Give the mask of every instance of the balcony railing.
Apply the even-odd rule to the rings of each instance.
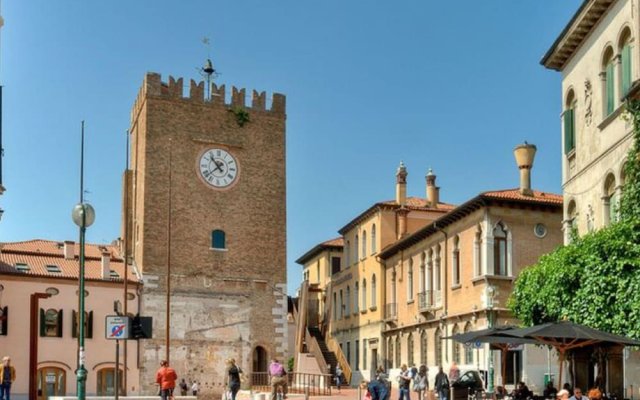
[[[397,319],[397,303],[389,303],[385,305],[385,319],[388,320],[393,320]]]
[[[327,374],[290,373],[286,375],[288,382],[288,392],[298,394],[307,393],[311,396],[331,396],[332,375]],[[251,375],[251,390],[256,391],[271,392],[270,378],[267,372],[253,372]]]
[[[419,305],[420,310],[428,310],[441,305],[441,290],[428,290],[423,292],[418,293],[418,297]]]

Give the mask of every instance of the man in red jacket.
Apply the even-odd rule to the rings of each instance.
[[[177,375],[174,369],[170,368],[168,361],[162,360],[159,369],[156,374],[156,382],[160,387],[160,395],[163,400],[173,399],[173,392],[176,385]]]

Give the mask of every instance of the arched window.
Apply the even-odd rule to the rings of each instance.
[[[427,299],[428,305],[430,306],[434,305],[434,281],[435,277],[434,276],[435,272],[433,266],[433,250],[429,249],[427,253],[427,260],[426,258],[427,266],[427,283],[426,281]]]
[[[376,277],[374,273],[372,276],[371,299],[371,307],[373,308],[377,307],[377,297],[376,293],[377,289]]]
[[[351,298],[350,293],[350,288],[348,285],[346,288],[346,293],[345,312],[345,316],[349,317],[350,313]]]
[[[474,361],[474,350],[472,346],[465,346],[465,358],[464,362],[467,364],[473,365]],[[471,325],[468,321],[465,326],[464,333],[467,333],[471,331]]]
[[[362,242],[361,240],[362,247],[362,251],[361,258],[365,259],[367,255],[366,251],[367,245],[367,235],[366,231],[363,231],[362,234]]]
[[[435,260],[434,261],[434,283],[435,287],[434,288],[438,296],[440,295],[441,286],[442,284],[441,280],[442,278],[440,260],[441,262],[440,256],[441,248],[439,244],[438,244],[435,251],[434,256]]]
[[[476,277],[482,275],[482,225],[478,224],[476,229],[474,243],[474,274]]]
[[[97,392],[98,396],[106,396],[113,397],[115,394],[115,368],[110,367],[108,368],[104,368],[97,371]],[[119,369],[119,377],[120,395],[124,395],[124,386],[123,371]]]
[[[502,223],[498,223],[495,227],[493,232],[494,240],[494,275],[505,276],[507,275],[507,233]]]
[[[362,284],[362,310],[366,310],[367,308],[367,288],[366,279],[363,279]]]
[[[397,278],[396,280],[397,275],[395,271],[393,271],[391,275],[391,303],[395,305],[396,303],[397,305]]]
[[[409,260],[409,264],[407,272],[407,300],[409,301],[413,301],[414,296],[413,281],[413,260],[411,257]]]
[[[460,259],[459,240],[459,236],[455,236],[453,241],[452,260],[452,266],[453,272],[452,270],[453,285],[460,285],[461,266]]]
[[[415,364],[414,361],[414,341],[412,333],[411,332],[408,336],[407,341],[407,351],[408,353],[407,364],[410,368],[411,367]]]
[[[359,311],[359,284],[356,280],[354,288],[354,314],[357,314]]]
[[[435,332],[434,340],[435,352],[435,358],[436,366],[438,367],[442,366],[442,335],[441,331],[438,327]]]
[[[389,337],[388,339],[387,348],[387,357],[388,367],[387,369],[393,368],[394,352],[394,343],[393,338]]]
[[[395,362],[396,367],[400,367],[402,365],[401,350],[401,342],[400,335],[396,335],[395,349],[395,353],[396,357]]]
[[[602,70],[601,74],[603,83],[603,100],[604,108],[603,112],[605,117],[611,114],[615,109],[615,94],[614,71],[615,70],[614,63],[614,53],[612,48],[608,47],[605,51],[602,64]]]
[[[340,290],[340,319],[344,318],[345,305],[344,303],[343,292],[344,291]]]
[[[573,89],[570,89],[565,100],[564,111],[562,116],[563,120],[564,136],[564,151],[565,155],[570,153],[575,149],[576,141],[575,117],[576,99]]]
[[[337,295],[335,291],[333,294],[333,319],[336,320],[338,319],[338,315],[337,310],[338,306],[337,297]]]
[[[427,333],[426,331],[422,331],[420,339],[420,364],[423,365],[428,365],[428,338]]]
[[[463,344],[460,344],[456,341],[452,341],[453,353],[453,362],[460,364],[461,362],[460,357],[461,353],[460,348]],[[459,334],[459,330],[457,324],[453,326],[452,335],[453,336]]]
[[[425,289],[426,281],[426,266],[425,262],[426,258],[426,254],[422,251],[420,258],[420,265],[419,288],[419,295],[418,293],[419,301],[419,308],[423,309],[427,307],[427,303],[426,288]]]
[[[376,225],[374,224],[372,225],[371,234],[371,252],[372,254],[376,253],[377,249],[376,242]]]
[[[359,260],[359,237],[356,233],[355,237],[354,250],[354,261],[356,264]]]
[[[211,235],[212,239],[211,245],[212,249],[226,249],[226,241],[225,232],[221,230],[213,230]]]
[[[617,221],[617,217],[618,213],[619,205],[618,197],[616,193],[616,183],[614,175],[611,173],[607,175],[605,180],[603,201],[604,207],[604,213],[603,217],[605,226]]]
[[[631,31],[627,26],[620,35],[619,46],[619,52],[621,57],[620,70],[620,90],[621,96],[625,96],[628,92],[631,86],[632,80],[632,60]]]
[[[351,247],[350,242],[348,239],[346,242],[346,246],[344,247],[345,251],[345,267],[349,267],[351,265],[350,250],[351,252],[350,245]]]

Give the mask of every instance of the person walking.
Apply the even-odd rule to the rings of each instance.
[[[199,385],[197,381],[194,381],[191,387],[191,391],[193,396],[197,396],[199,391]]]
[[[418,392],[418,400],[425,400],[425,395],[429,388],[428,379],[428,369],[425,365],[421,365],[417,373],[414,377],[413,391]]]
[[[589,400],[589,398],[588,397],[583,395],[581,388],[577,387],[575,387],[574,390],[574,395],[570,397],[570,400]]]
[[[336,365],[335,372],[335,379],[337,388],[339,393],[340,393],[341,387],[342,382],[343,372],[340,366],[338,365]]]
[[[449,380],[447,376],[443,371],[442,366],[439,366],[439,371],[435,378],[434,388],[437,392],[440,400],[447,400],[449,396]]]
[[[160,387],[160,396],[162,400],[166,400],[173,399],[173,393],[176,385],[177,375],[174,369],[170,368],[167,360],[161,360],[160,367],[156,374],[156,382]]]
[[[188,386],[184,378],[180,381],[179,385],[181,396],[186,396],[188,392]]]
[[[390,383],[386,379],[386,375],[379,367],[379,372],[376,378],[370,382],[367,387],[372,400],[389,400],[391,391],[390,390]]]
[[[240,375],[242,374],[241,368],[237,366],[234,358],[230,358],[226,360],[226,371],[225,384],[231,394],[231,400],[236,400],[236,397],[241,385]]]
[[[10,363],[10,356],[5,356],[2,360],[2,370],[0,374],[0,400],[10,400],[11,385],[15,381],[16,377],[15,369]]]
[[[410,400],[410,384],[412,377],[411,371],[408,368],[406,364],[402,364],[400,374],[398,378],[399,390],[399,400],[404,400],[402,399]]]
[[[280,387],[282,390],[283,396],[283,400],[286,399],[287,393],[287,381],[286,372],[282,364],[278,360],[274,358],[271,363],[269,367],[269,371],[271,390],[271,400],[277,400],[277,392]]]

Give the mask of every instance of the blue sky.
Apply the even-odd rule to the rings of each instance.
[[[580,5],[580,0],[350,1],[102,1],[4,0],[1,11],[5,21],[0,40],[0,82],[4,85],[3,142],[3,182],[8,191],[0,199],[5,214],[0,222],[0,242],[40,238],[56,240],[77,239],[77,230],[69,215],[78,200],[80,120],[86,120],[86,195],[97,211],[96,223],[87,231],[89,242],[109,242],[120,235],[121,176],[125,163],[125,132],[129,124],[129,111],[146,71],[188,78],[199,78],[197,70],[209,53],[201,38],[211,38],[210,55],[220,73],[217,83],[287,94],[287,152],[288,276],[289,292],[293,294],[301,281],[301,268],[294,260],[317,243],[337,236],[337,229],[375,202],[394,198],[395,170],[401,159],[408,167],[408,195],[424,196],[424,175],[430,166],[437,175],[443,201],[459,204],[482,191],[516,187],[519,179],[511,149],[526,140],[538,146],[532,181],[535,188],[559,193],[561,180],[560,111],[560,74],[541,67],[538,62]]]

